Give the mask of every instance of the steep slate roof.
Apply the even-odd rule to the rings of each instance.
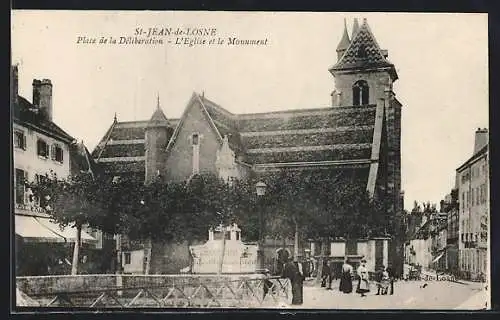
[[[13,103],[13,120],[18,124],[29,127],[41,133],[63,141],[67,143],[70,143],[75,139],[67,133],[53,122],[47,119],[43,113],[35,106],[23,97],[18,96],[17,103]]]
[[[353,38],[349,46],[339,61],[330,69],[331,71],[351,69],[362,68],[386,68],[393,69],[393,76],[397,77],[393,64],[389,61],[388,61],[384,55],[371,31],[366,19],[364,19],[362,24],[357,31],[353,34]]]
[[[91,154],[92,158],[97,162],[100,169],[105,173],[132,173],[143,174],[145,171],[145,131],[148,126],[153,121],[159,120],[161,122],[167,121],[173,127],[177,126],[179,119],[167,119],[161,109],[156,109],[151,119],[146,121],[128,121],[122,122],[114,121],[104,136]]]
[[[69,148],[70,160],[70,171],[72,175],[77,174],[81,172],[86,172],[94,175],[99,173],[99,169],[97,165],[85,145],[81,142],[82,143],[72,143]]]
[[[370,159],[375,121],[375,106],[366,106],[364,107],[342,107],[314,109],[306,109],[280,112],[239,115],[238,120],[239,129],[243,144],[247,151],[248,162],[252,164],[302,162],[337,161]]]
[[[489,148],[489,143],[488,143],[466,161],[458,168],[455,170],[458,172],[462,171],[464,168],[468,167],[471,163],[475,162],[478,158],[480,158],[485,154],[488,152]]]
[[[227,135],[231,146],[240,160],[251,165],[279,165],[302,162],[349,164],[351,162],[361,162],[368,167],[372,154],[376,109],[374,105],[355,107],[332,107],[263,113],[235,115],[202,96],[195,94],[193,99],[199,99],[207,112],[210,119],[221,136]],[[115,122],[92,154],[104,169],[116,172],[144,172],[144,134],[149,121],[136,121],[134,122]],[[169,120],[172,126],[178,126],[181,120]],[[175,134],[170,142],[175,143]]]

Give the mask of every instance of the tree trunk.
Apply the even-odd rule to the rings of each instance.
[[[190,247],[191,245],[191,239],[188,238],[185,242],[186,244],[189,261],[189,273],[195,273],[193,272],[194,266],[194,258],[192,254],[191,253]]]
[[[145,273],[146,275],[150,274],[151,268],[152,250],[152,239],[150,238],[147,239],[146,250],[146,262]]]
[[[321,283],[322,279],[323,267],[324,261],[326,257],[327,245],[328,243],[326,238],[321,238],[321,247],[320,256],[318,262],[318,270],[316,280],[317,283]]]
[[[122,236],[119,234],[117,234],[115,238],[116,244],[116,260],[115,273],[117,274],[121,274],[122,268]]]
[[[73,255],[72,262],[71,275],[77,275],[78,271],[79,253],[80,249],[81,237],[82,226],[77,224],[76,229],[76,239],[75,239]]]
[[[294,260],[297,260],[298,262],[299,250],[299,226],[297,221],[295,221],[295,225],[294,242]]]
[[[225,231],[224,234],[222,242],[222,245],[221,254],[219,262],[217,274],[219,274],[219,276],[222,272],[224,260],[225,252],[226,241],[225,236]]]

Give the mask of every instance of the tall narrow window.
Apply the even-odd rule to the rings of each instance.
[[[363,80],[360,80],[355,83],[353,87],[353,105],[357,106],[360,105],[365,105],[369,103],[369,88],[367,82]]]
[[[16,193],[15,197],[17,205],[18,204],[24,204],[25,202],[25,171],[24,171],[20,169],[15,169],[15,178],[16,190],[15,188]]]
[[[479,205],[480,203],[480,191],[478,186],[476,189],[476,205]]]
[[[37,154],[42,157],[47,158],[49,157],[49,146],[44,140],[40,139],[38,139],[37,142]]]
[[[62,163],[63,161],[63,149],[58,145],[53,145],[52,148],[52,160]]]
[[[35,180],[38,185],[39,186],[43,188],[43,186],[47,183],[48,179],[46,175],[40,174],[36,174],[35,176]],[[39,198],[37,199],[38,205],[42,208],[44,208],[48,205],[47,200],[43,194],[39,193],[37,196]]]
[[[191,137],[193,150],[192,161],[193,161],[192,166],[192,173],[195,174],[199,174],[199,156],[200,138],[198,133],[194,133]]]
[[[14,144],[15,142],[15,147],[21,149],[26,150],[26,136],[25,136],[23,131],[15,131],[15,139]]]

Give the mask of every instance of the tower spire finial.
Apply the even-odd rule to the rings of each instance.
[[[359,25],[358,20],[357,18],[354,18],[353,27],[352,36],[350,37],[354,39],[355,36],[359,29]]]
[[[160,101],[159,92],[157,92],[157,109],[160,109]]]
[[[114,116],[114,122],[117,122],[117,114],[115,111]]]
[[[349,38],[348,32],[347,29],[346,19],[344,17],[344,29],[342,37],[338,45],[336,50],[337,52],[337,59],[340,60],[344,53],[350,45],[351,41]]]

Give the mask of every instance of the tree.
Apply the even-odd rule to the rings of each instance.
[[[55,221],[63,227],[69,226],[76,228],[76,238],[74,244],[74,248],[71,274],[77,274],[78,270],[79,253],[81,241],[81,235],[82,227],[86,225],[94,226],[100,225],[100,221],[107,213],[103,203],[105,191],[101,182],[97,180],[89,173],[82,173],[68,177],[67,179],[59,179],[54,173],[45,175],[45,179],[39,179],[40,183],[36,183],[32,186],[38,198],[47,200],[46,206],[47,212]]]
[[[309,170],[301,171],[282,171],[270,177],[269,186],[270,200],[273,214],[268,231],[279,234],[284,237],[292,236],[294,240],[294,255],[298,256],[299,252],[298,246],[300,234],[321,241],[322,247],[321,257],[325,256],[328,242],[332,238],[340,237],[347,238],[358,238],[367,237],[373,234],[382,235],[391,230],[391,219],[386,213],[384,199],[373,198],[367,191],[365,184],[350,172],[345,171]],[[321,270],[322,261],[318,264]]]

